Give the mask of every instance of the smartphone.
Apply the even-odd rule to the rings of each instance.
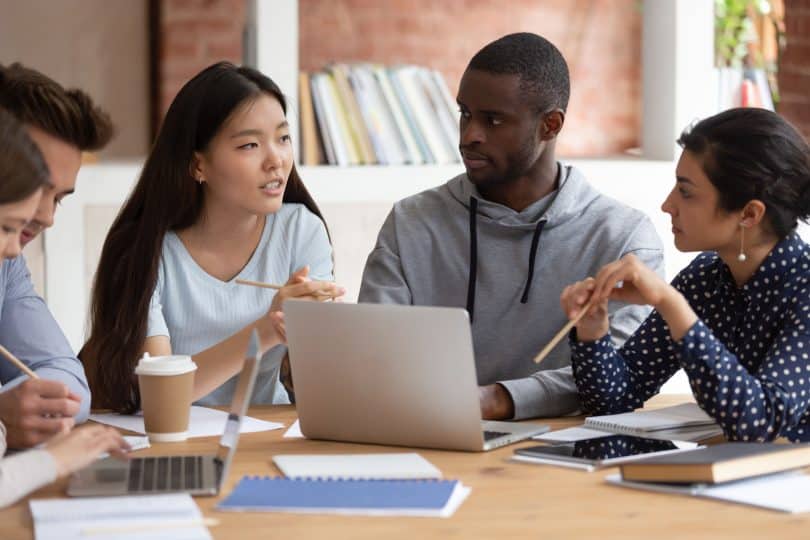
[[[528,458],[532,458],[538,462],[579,465],[589,468],[598,468],[617,465],[623,462],[641,458],[647,455],[668,453],[694,449],[700,446],[695,442],[653,439],[626,435],[612,435],[604,437],[587,439],[569,443],[532,446],[515,450],[516,455]]]

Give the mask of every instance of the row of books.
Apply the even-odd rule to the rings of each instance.
[[[457,107],[441,74],[434,70],[411,65],[388,67],[366,63],[353,64],[337,63],[315,73],[301,73],[299,77],[301,162],[306,165],[361,165],[446,164],[460,162],[460,156],[457,148],[459,123]]]

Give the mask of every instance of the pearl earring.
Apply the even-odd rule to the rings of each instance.
[[[736,259],[741,262],[746,262],[747,257],[744,251],[744,231],[745,229],[743,223],[740,223],[740,251]]]

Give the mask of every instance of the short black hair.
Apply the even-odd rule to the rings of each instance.
[[[70,144],[82,151],[96,151],[104,147],[113,136],[114,130],[109,115],[95,104],[85,92],[77,89],[67,89],[52,79],[38,71],[18,63],[14,63],[9,66],[0,65],[0,107],[4,107],[22,123],[33,125],[49,134]]]
[[[794,230],[799,220],[806,221],[810,215],[810,146],[795,128],[775,112],[757,108],[734,108],[704,119],[682,133],[677,142],[683,148],[700,158],[702,168],[718,192],[720,208],[729,212],[741,209],[750,201],[756,199],[762,201],[766,207],[765,220],[773,233],[782,238]]]
[[[467,68],[495,74],[519,75],[521,79],[521,89],[524,90],[538,112],[554,109],[567,110],[570,93],[570,80],[568,66],[560,51],[551,42],[536,34],[523,32],[506,35],[486,45],[473,57]]]

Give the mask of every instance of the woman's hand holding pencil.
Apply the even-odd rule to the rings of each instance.
[[[340,300],[346,292],[344,288],[331,281],[317,281],[309,278],[309,267],[305,266],[293,273],[285,284],[281,285],[237,279],[236,283],[243,285],[272,289],[277,291],[273,299],[270,309],[265,317],[257,323],[263,351],[275,345],[286,343],[286,331],[283,315],[283,303],[288,299],[299,299],[319,301]]]

